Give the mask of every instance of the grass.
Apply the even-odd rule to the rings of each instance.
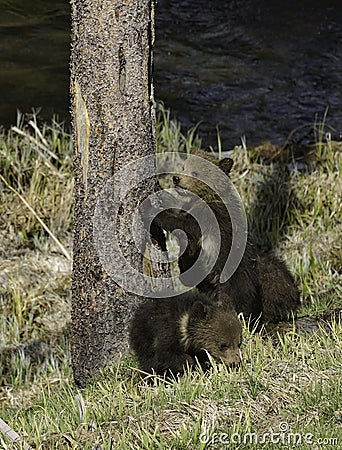
[[[33,448],[42,449],[219,449],[340,448],[342,441],[342,327],[338,322],[311,334],[303,330],[297,332],[290,326],[282,334],[269,338],[250,332],[244,326],[243,365],[238,371],[231,371],[214,362],[208,373],[192,372],[173,382],[165,382],[153,376],[148,382],[141,378],[134,357],[127,356],[107,368],[81,392],[73,384],[70,363],[69,341],[71,264],[62,248],[71,254],[72,238],[72,151],[69,136],[59,123],[39,124],[33,115],[28,121],[19,120],[16,129],[0,133],[0,219],[1,223],[0,278],[0,417]],[[341,306],[341,217],[340,213],[342,146],[320,132],[320,141],[313,147],[314,161],[305,171],[289,170],[284,163],[263,164],[259,156],[242,146],[233,149],[234,167],[232,177],[246,207],[251,232],[261,252],[272,248],[285,259],[300,283],[303,295],[303,307],[299,315],[316,315]],[[171,120],[167,111],[161,110],[157,126],[157,143],[160,151],[178,151],[201,145],[194,129],[183,137],[179,124]],[[25,448],[0,435],[0,447],[6,449]]]

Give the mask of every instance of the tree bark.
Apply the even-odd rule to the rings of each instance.
[[[114,215],[121,184],[130,183],[122,174],[128,174],[130,169],[120,172],[127,164],[140,158],[155,154],[155,129],[152,84],[152,56],[151,49],[154,37],[152,0],[119,1],[107,0],[72,0],[71,107],[74,129],[74,165],[75,189],[74,212],[75,216],[74,233],[73,293],[72,308],[72,360],[74,379],[78,385],[84,386],[89,376],[95,373],[111,359],[128,352],[128,325],[133,309],[139,301],[137,296],[117,284],[108,267],[104,267],[101,252],[105,252],[107,245],[100,249],[93,235],[97,222],[101,222],[103,214]],[[139,271],[143,271],[143,257],[135,248],[130,234],[132,217],[142,199],[155,190],[155,179],[151,177],[128,189],[124,204],[116,214],[116,243],[111,250],[115,253],[119,248],[126,260]],[[136,235],[140,236],[142,224],[139,220],[135,223]],[[120,173],[121,181],[110,184],[116,173]],[[101,232],[106,233],[107,226],[102,224]]]

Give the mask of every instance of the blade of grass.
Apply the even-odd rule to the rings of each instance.
[[[31,136],[25,133],[25,132],[14,126],[14,127],[11,128],[11,130],[22,136],[23,136],[26,138],[31,142],[35,144],[42,150],[46,151],[52,158],[61,163],[60,159],[45,145],[44,145]],[[30,122],[31,126],[33,126],[33,123]]]
[[[56,237],[46,225],[37,214],[35,211],[29,204],[15,189],[11,187],[2,175],[0,175],[0,178],[3,182],[13,193],[17,195],[38,221],[44,229],[54,241],[68,260],[71,261],[72,259],[70,255],[67,251],[63,245]]]

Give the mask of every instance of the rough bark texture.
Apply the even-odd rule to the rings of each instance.
[[[139,302],[138,298],[118,286],[101,265],[93,237],[93,219],[97,199],[101,191],[113,174],[129,162],[155,152],[154,121],[151,69],[151,48],[153,37],[153,0],[120,1],[106,0],[72,0],[71,94],[75,152],[74,172],[75,178],[75,205],[72,328],[72,360],[75,382],[84,387],[88,377],[110,360],[128,351],[127,330],[133,307]],[[132,239],[126,235],[131,226],[129,217],[144,196],[155,189],[154,179],[150,179],[128,196],[123,210],[119,215],[118,226],[123,252],[133,265],[142,272],[142,256],[132,248]]]

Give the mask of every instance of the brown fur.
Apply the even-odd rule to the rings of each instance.
[[[262,322],[279,321],[296,311],[300,305],[298,289],[292,276],[283,262],[272,256],[259,258],[252,241],[248,238],[244,255],[240,264],[236,271],[227,282],[220,284],[219,279],[231,247],[232,237],[232,228],[230,216],[221,198],[231,197],[230,211],[238,212],[240,206],[232,192],[232,186],[227,181],[233,162],[230,158],[219,160],[208,154],[196,149],[194,155],[202,157],[206,162],[190,159],[185,160],[182,172],[174,177],[174,184],[178,191],[180,209],[165,210],[156,217],[157,224],[169,232],[175,229],[182,229],[186,234],[188,243],[179,260],[181,279],[185,285],[193,286],[217,299],[221,292],[227,293],[232,300],[237,312],[242,312],[246,318],[256,320],[260,318]],[[210,250],[210,242],[216,242],[217,237],[209,220],[205,220],[205,211],[200,201],[193,198],[192,193],[201,198],[212,210],[219,224],[221,241],[220,253],[211,271],[200,281],[201,276],[209,271],[205,262],[198,266],[194,265],[198,259],[202,246],[202,236],[198,223],[192,215],[197,214],[204,218],[203,236],[208,243],[206,251]],[[216,193],[196,177],[200,174],[207,180],[214,179],[218,193]],[[207,160],[222,169],[222,177],[216,167],[206,164]],[[185,247],[180,239],[180,248]],[[194,271],[186,272],[194,266]]]
[[[236,366],[240,363],[239,347],[241,343],[242,330],[240,322],[233,308],[229,307],[229,298],[225,302],[225,306],[214,304],[204,295],[198,292],[188,292],[180,296],[156,299],[147,299],[139,306],[134,315],[131,323],[130,338],[130,345],[138,360],[140,366],[143,372],[172,375],[183,372],[185,368],[194,366],[198,363],[204,366],[209,362],[208,353],[216,360],[222,362],[228,366]]]
[[[258,264],[261,288],[263,315],[263,321],[266,322],[274,323],[291,318],[291,314],[296,312],[300,305],[299,291],[292,275],[287,268],[284,262],[272,255],[268,255],[259,258]]]

